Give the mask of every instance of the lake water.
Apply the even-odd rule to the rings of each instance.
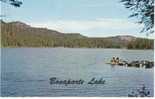
[[[114,49],[87,49],[81,48],[83,49],[73,48],[74,49],[68,48],[1,48],[1,58],[2,56],[1,63],[1,95],[4,96],[127,96],[131,91],[136,89],[143,84],[145,84],[147,88],[151,91],[151,96],[153,96],[153,91],[154,85],[153,87],[154,75],[153,69],[136,68],[130,67],[112,66],[106,63],[114,56],[118,56],[122,59],[129,61],[138,60],[153,60],[153,50],[136,50]],[[56,77],[60,79],[76,79],[74,80],[82,79],[88,82],[91,78],[95,77],[98,79],[102,78],[106,81],[105,84],[89,85],[86,82],[82,85],[67,85],[69,86],[61,85],[50,85],[49,80],[52,77]]]

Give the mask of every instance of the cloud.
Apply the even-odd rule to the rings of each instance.
[[[52,29],[57,29],[64,32],[67,30],[67,31],[69,30],[73,31],[76,30],[74,31],[78,30],[77,31],[81,30],[79,31],[84,30],[82,31],[96,28],[102,28],[117,29],[131,29],[137,27],[142,27],[138,24],[137,24],[130,22],[126,20],[116,19],[104,19],[100,18],[102,19],[90,20],[83,20],[85,21],[81,20],[62,20],[46,22],[38,23],[31,23],[32,26],[39,27],[46,27]]]
[[[29,25],[36,27],[45,27],[47,28],[56,30],[62,32],[67,32],[71,33],[69,32],[78,33],[83,33],[84,35],[91,36],[92,34],[95,35],[95,33],[102,32],[102,33],[109,32],[113,33],[116,32],[114,33],[130,31],[134,32],[134,30],[136,30],[143,27],[142,26],[142,25],[137,24],[127,21],[129,20],[122,19],[118,19],[102,18],[98,18],[100,19],[92,20],[55,20],[47,22],[37,23],[32,23]]]

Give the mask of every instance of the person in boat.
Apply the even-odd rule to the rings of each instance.
[[[116,60],[114,56],[111,61],[111,64],[116,64]]]
[[[118,56],[116,59],[116,64],[119,64],[120,62],[120,60]]]

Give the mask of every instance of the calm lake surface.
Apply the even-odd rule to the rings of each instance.
[[[112,66],[106,63],[114,56],[118,56],[122,59],[129,61],[138,60],[153,60],[153,50],[137,50],[115,49],[84,49],[72,48],[74,49],[68,48],[1,48],[1,55],[2,59],[1,64],[1,95],[4,96],[127,96],[133,90],[139,87],[143,84],[145,84],[147,88],[151,91],[151,96],[153,96],[153,90],[154,86],[153,85],[154,75],[153,68],[151,69],[138,68],[128,67]],[[102,78],[106,81],[105,84],[93,85],[89,85],[86,83],[82,85],[67,85],[69,86],[61,85],[50,85],[49,79],[52,77],[56,77],[60,79],[72,79],[76,80],[81,79],[88,81],[94,77],[98,78],[98,79]]]

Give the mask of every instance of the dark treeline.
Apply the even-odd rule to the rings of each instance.
[[[139,38],[139,39],[134,40],[129,42],[127,46],[128,49],[153,49],[154,47],[154,41],[152,40]]]
[[[152,40],[147,39],[137,38],[130,36],[121,36],[102,38],[89,38],[81,35],[77,33],[73,34],[74,33],[67,34],[61,33],[56,31],[43,28],[36,28],[30,27],[30,26],[20,22],[14,22],[6,23],[2,21],[1,22],[1,34],[2,38],[1,39],[2,47],[62,47],[79,48],[83,47],[90,48],[119,48],[138,49],[153,49],[154,41]]]

